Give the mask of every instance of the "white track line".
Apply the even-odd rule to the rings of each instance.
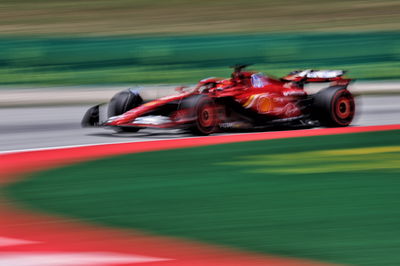
[[[166,138],[156,139],[145,139],[138,141],[133,141],[111,142],[97,143],[87,144],[71,145],[61,146],[57,146],[38,148],[20,149],[12,150],[0,151],[0,155],[5,154],[18,153],[36,151],[59,149],[64,149],[81,147],[96,146],[115,144],[124,144],[124,143],[128,144],[132,143],[160,141],[171,140],[179,140],[195,138],[201,138],[203,137],[195,136],[185,136],[187,137],[176,138],[172,138],[164,139]],[[253,132],[246,132],[245,133],[233,134],[228,134],[229,135],[253,134],[251,133]],[[214,135],[212,136],[226,135],[224,134],[219,134],[218,135]]]
[[[126,143],[126,144],[130,143],[141,142],[150,142],[155,141],[166,140],[167,139],[154,139],[148,140],[144,139],[143,141],[137,141],[117,142],[109,142],[101,143],[83,144],[75,145],[57,146],[38,148],[20,149],[12,150],[0,151],[0,155],[2,154],[19,153],[23,152],[40,151],[45,150],[62,149],[75,148],[79,147],[96,146],[106,145],[115,144],[122,144]],[[184,139],[189,138],[191,137],[187,137],[183,138],[172,138],[175,139]],[[167,140],[172,140],[173,139],[169,139]]]
[[[169,261],[170,259],[125,254],[101,252],[78,252],[74,253],[66,252],[6,252],[0,252],[0,266],[74,266],[84,266],[118,264],[125,264],[144,263],[164,261]]]
[[[25,240],[21,239],[10,238],[6,237],[0,237],[0,247],[9,246],[25,245],[32,244],[36,244],[41,243],[41,242]],[[1,258],[0,256],[0,260],[1,262]]]

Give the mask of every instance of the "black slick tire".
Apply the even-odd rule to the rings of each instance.
[[[323,89],[314,95],[313,106],[313,116],[318,119],[322,126],[331,127],[345,127],[350,125],[354,117],[355,111],[355,104],[354,99],[350,91],[347,90],[346,87],[340,86],[334,86]]]
[[[139,94],[130,90],[126,90],[120,92],[113,96],[109,103],[108,108],[108,117],[117,116],[122,114],[142,104],[143,100]],[[121,132],[136,132],[141,128],[133,127],[118,127],[114,130]]]

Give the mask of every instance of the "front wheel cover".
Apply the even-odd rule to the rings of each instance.
[[[207,135],[212,133],[215,132],[218,124],[217,119],[216,107],[214,101],[208,98],[202,98],[198,103],[195,108],[196,114],[196,127],[199,133],[203,135]]]
[[[217,106],[214,100],[210,97],[206,95],[201,94],[197,94],[184,99],[178,108],[184,110],[191,122],[187,124],[186,129],[195,135],[208,135],[213,133],[217,131],[218,127],[217,111],[216,108]]]

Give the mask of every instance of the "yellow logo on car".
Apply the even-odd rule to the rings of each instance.
[[[260,113],[268,113],[270,110],[271,112],[272,104],[271,100],[268,94],[264,93],[263,94],[259,94],[251,95],[248,99],[243,105],[246,108],[251,108],[256,110]]]
[[[157,104],[161,101],[151,101],[149,102],[142,105],[143,106],[152,106]]]

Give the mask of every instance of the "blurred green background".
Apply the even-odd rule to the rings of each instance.
[[[237,63],[256,63],[255,69],[275,75],[283,75],[292,70],[303,68],[329,68],[350,70],[350,76],[359,79],[400,79],[400,21],[398,17],[400,10],[400,2],[388,0],[380,1],[359,0],[339,1],[299,1],[285,0],[281,1],[209,0],[198,1],[180,0],[163,1],[159,0],[147,1],[143,0],[39,1],[17,0],[0,2],[0,85],[32,84],[37,85],[71,85],[137,83],[194,83],[207,76],[228,76],[230,72],[227,66]]]

